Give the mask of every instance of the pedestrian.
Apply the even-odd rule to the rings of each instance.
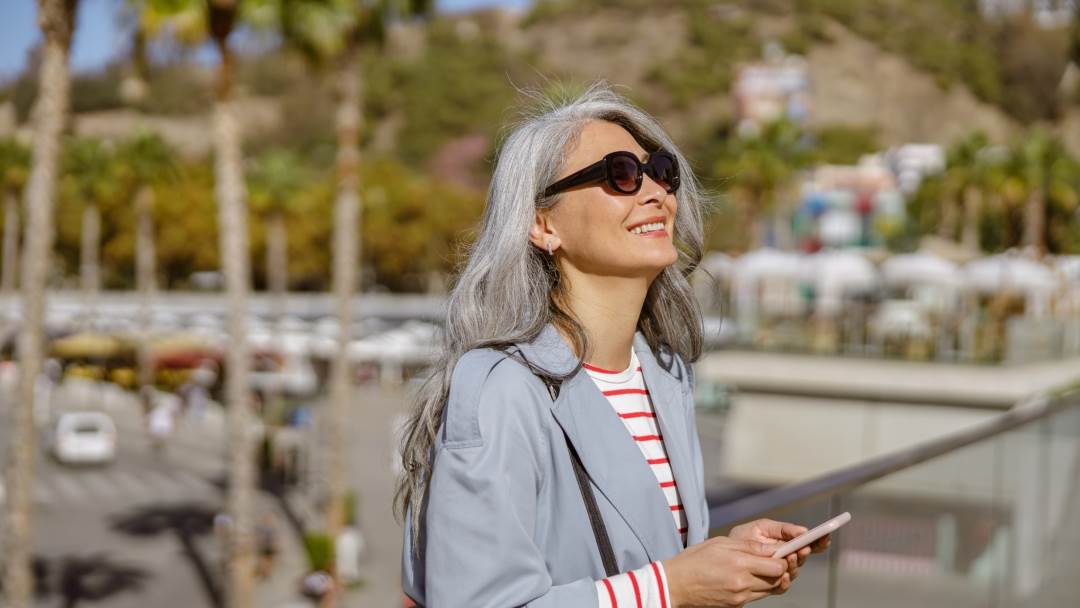
[[[213,519],[213,532],[217,545],[219,559],[218,563],[219,571],[226,577],[228,567],[231,548],[231,538],[233,523],[232,517],[226,511],[221,511],[216,513]]]
[[[148,426],[153,452],[159,456],[163,456],[168,441],[171,436],[175,426],[175,422],[179,409],[179,399],[174,395],[156,392],[148,419]]]
[[[353,524],[345,526],[339,535],[335,544],[335,562],[337,578],[344,585],[356,584],[361,581],[360,560],[364,547],[364,538],[358,526]]]
[[[259,519],[256,525],[255,532],[256,545],[258,557],[256,572],[257,577],[261,579],[267,578],[273,573],[274,561],[279,549],[278,544],[277,529],[273,516],[265,512]]]
[[[702,320],[687,277],[702,259],[704,198],[686,160],[657,122],[606,87],[596,85],[574,101],[524,120],[505,140],[497,160],[478,237],[448,302],[442,354],[406,428],[403,452],[405,474],[399,486],[398,513],[404,520],[403,589],[418,605],[486,607],[513,606],[588,608],[622,605],[657,606],[738,606],[788,589],[811,548],[784,559],[772,559],[770,546],[806,531],[801,526],[761,519],[710,539],[702,460],[694,415],[691,367],[702,349]]]
[[[48,424],[53,416],[53,400],[54,390],[59,382],[63,375],[62,365],[56,358],[48,358],[43,363],[42,370],[35,380],[32,412],[35,425],[41,427]]]

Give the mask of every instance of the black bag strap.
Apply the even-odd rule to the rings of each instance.
[[[562,430],[571,459],[581,495],[587,511],[590,522],[605,571],[607,576],[611,577],[620,574],[603,518],[599,511],[593,490],[584,467],[578,454],[565,431]],[[559,392],[559,385],[545,378],[545,380],[553,401],[557,399]]]

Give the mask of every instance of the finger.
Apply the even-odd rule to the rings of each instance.
[[[778,581],[776,589],[774,590],[774,594],[780,595],[785,593],[790,589],[793,578],[789,573],[785,573]]]
[[[831,544],[831,535],[827,535],[812,543],[810,547],[813,553],[819,553],[825,551]]]
[[[797,558],[797,566],[802,566],[805,562],[807,558],[812,552],[812,547],[805,547],[796,552]]]
[[[795,569],[789,569],[788,575],[790,576],[790,580],[794,583],[794,580],[798,578],[800,572],[800,568],[798,567],[793,568]]]
[[[747,591],[756,592],[762,592],[766,594],[771,594],[777,589],[785,575],[778,577],[771,577],[751,576],[749,581],[745,588]]]
[[[738,548],[744,552],[763,557],[771,557],[776,549],[775,543],[766,543],[750,540],[737,541]]]
[[[745,569],[755,576],[772,578],[773,579],[780,577],[787,571],[787,562],[783,559],[775,559],[746,555],[744,563]]]
[[[780,536],[776,536],[776,538],[780,538],[784,540],[791,540],[809,531],[806,527],[791,523],[783,523],[780,527]]]
[[[796,524],[765,519],[761,519],[754,522],[762,534],[769,538],[780,540],[789,540],[807,532],[806,528]]]
[[[756,520],[751,523],[760,533],[769,538],[781,539],[781,533],[783,524],[780,522],[765,518]]]

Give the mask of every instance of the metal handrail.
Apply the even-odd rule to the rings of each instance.
[[[1043,418],[1060,410],[1080,404],[1080,385],[1074,385],[1052,393],[1039,393],[1022,401],[1007,412],[959,432],[903,450],[873,458],[861,463],[808,480],[765,491],[710,508],[710,528],[724,529],[747,520],[765,516],[818,499],[842,493],[884,477]]]

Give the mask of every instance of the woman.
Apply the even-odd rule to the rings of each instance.
[[[702,463],[693,410],[690,362],[700,356],[701,319],[686,278],[702,255],[702,196],[685,160],[656,121],[600,85],[570,103],[525,120],[506,138],[494,171],[481,232],[449,301],[443,355],[407,427],[398,508],[406,523],[402,587],[420,605],[461,607],[734,606],[787,590],[810,549],[784,559],[771,559],[769,546],[806,531],[801,526],[761,520],[734,529],[729,537],[709,538]]]

